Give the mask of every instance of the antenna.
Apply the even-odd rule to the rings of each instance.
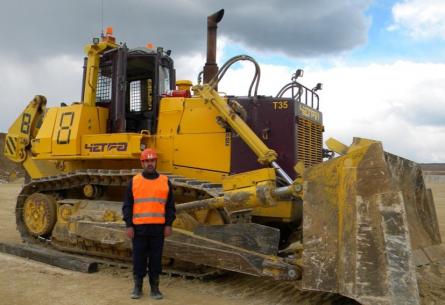
[[[104,28],[103,23],[103,0],[100,0],[100,28],[101,26],[100,31],[102,39],[104,37],[103,28]]]

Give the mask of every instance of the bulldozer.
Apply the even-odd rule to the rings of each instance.
[[[4,153],[8,158],[23,165],[28,177],[17,199],[16,210],[17,228],[25,242],[32,244],[43,238],[58,250],[118,260],[131,260],[131,241],[126,237],[121,212],[123,194],[130,179],[141,171],[139,157],[142,150],[151,146],[158,151],[157,170],[168,176],[173,188],[177,213],[172,235],[165,240],[164,255],[168,260],[206,266],[283,281],[296,281],[303,290],[325,291],[344,295],[363,304],[420,304],[415,267],[442,260],[444,256],[432,194],[425,186],[419,164],[385,152],[380,141],[356,138],[349,147],[333,139],[327,141],[327,149],[323,147],[323,119],[316,87],[311,89],[298,82],[301,70],[274,96],[259,95],[260,67],[254,59],[246,55],[235,56],[218,69],[216,62],[217,25],[223,19],[224,9],[207,17],[207,61],[203,69],[203,81],[177,80],[171,52],[160,47],[129,48],[124,44],[117,44],[111,29],[85,46],[81,101],[48,108],[45,96],[36,95],[8,130]],[[247,96],[234,96],[218,92],[218,84],[231,66],[241,60],[254,64],[255,71]]]

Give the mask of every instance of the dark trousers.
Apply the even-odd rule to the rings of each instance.
[[[133,239],[133,273],[138,277],[142,278],[148,273],[150,278],[157,278],[162,271],[162,253],[164,241],[164,235],[146,236],[135,235]]]

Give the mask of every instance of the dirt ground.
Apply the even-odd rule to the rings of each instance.
[[[320,305],[329,304],[344,304],[342,299],[335,298],[336,302],[332,303],[333,295],[308,292],[299,292],[293,284],[276,282],[242,275],[232,274],[219,278],[206,281],[185,279],[178,277],[161,276],[161,290],[165,295],[165,299],[160,301],[153,301],[147,296],[145,286],[144,297],[140,300],[129,300],[129,294],[132,287],[130,270],[108,267],[102,267],[98,273],[86,274],[65,270],[22,258],[0,253],[0,304],[17,305],[40,305],[53,304],[70,305],[111,304],[116,305],[133,304],[187,304],[206,305],[210,303],[214,305],[239,305],[279,304],[294,305],[316,304]],[[15,228],[14,208],[16,197],[21,187],[21,180],[11,184],[0,184],[0,242],[20,243],[20,238]],[[426,266],[418,270],[419,286],[423,304],[434,305],[445,304],[445,265]],[[438,217],[441,222],[442,234],[445,238],[445,181],[436,180],[427,182],[433,189],[438,210]]]

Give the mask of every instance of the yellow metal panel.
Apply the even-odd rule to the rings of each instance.
[[[52,140],[53,150],[53,155],[58,155],[71,156],[80,154],[81,144],[81,136],[89,134],[97,134],[105,131],[106,120],[107,112],[102,110],[96,110],[99,108],[80,104],[72,104],[74,105],[59,108],[59,111],[56,118],[55,126]],[[100,127],[100,123],[102,123],[102,128]]]
[[[23,167],[24,167],[26,171],[32,179],[35,179],[49,176],[53,176],[61,174],[62,172],[61,170],[57,168],[57,162],[39,160],[35,160],[32,158],[28,157],[23,163]]]
[[[73,106],[62,107],[57,114],[54,131],[52,139],[53,155],[75,155],[79,154],[80,144],[77,140],[77,136],[79,132],[79,123],[82,112],[83,105],[71,105]]]
[[[183,107],[184,109],[184,104],[185,98],[162,98],[160,102],[160,112],[178,111],[182,111]]]
[[[144,135],[132,133],[120,133],[116,134],[104,134],[86,135],[82,136],[81,154],[82,158],[88,157],[89,158],[103,158],[107,159],[120,158],[139,158],[141,150],[141,140]]]
[[[99,107],[97,107],[98,119],[99,117],[98,124],[98,132],[96,133],[106,133],[107,131],[107,122],[109,111],[107,108]]]
[[[157,166],[158,170],[165,172],[173,172],[173,139],[177,132],[180,120],[182,116],[184,103],[185,98],[162,98],[160,104],[160,110],[158,118],[158,123],[157,132],[155,140],[155,148],[159,154]]]
[[[99,134],[101,133],[100,122],[101,121],[99,116],[98,107],[84,106],[83,106],[81,119],[79,123],[81,124],[79,129],[80,133],[79,135],[90,134]],[[106,127],[107,126],[104,126],[103,133],[105,133]]]
[[[44,118],[42,125],[37,134],[36,138],[32,140],[32,150],[34,154],[48,153],[52,153],[52,137],[54,130],[56,119],[59,109],[60,108],[49,108]]]
[[[281,218],[283,222],[284,221],[290,221],[294,219],[295,217],[296,210],[294,207],[294,203],[290,201],[278,201],[277,205],[272,207],[259,207],[254,209],[252,213],[253,216],[265,217],[272,218],[270,217],[277,218]]]
[[[173,172],[173,135],[157,135],[155,143],[155,148],[158,153],[157,170],[164,172]]]
[[[228,176],[223,180],[223,187],[224,191],[234,190],[255,185],[260,182],[269,180],[275,182],[276,178],[275,170],[271,168],[264,168],[262,169],[256,170],[239,174]]]
[[[181,119],[182,114],[183,110],[184,98],[163,98],[160,103],[160,110],[158,120],[157,135],[175,134],[177,132],[178,126]]]
[[[152,136],[134,133],[119,133],[117,134],[100,134],[84,135],[80,137],[81,141],[81,146],[80,155],[62,155],[40,154],[33,159],[48,160],[77,160],[100,159],[139,159],[142,144],[144,147],[153,146],[154,141]]]
[[[205,103],[203,99],[197,98],[190,98],[185,100],[185,104],[183,117],[182,117],[179,131],[181,134],[190,133],[205,133],[226,132],[221,126],[216,123],[216,118],[221,115],[215,107],[210,103]]]
[[[230,168],[230,142],[226,142],[226,133],[215,133],[211,134],[195,134],[177,135],[174,140],[174,159],[173,161],[175,165],[198,168],[224,172],[229,172]]]
[[[227,174],[225,173],[215,172],[206,170],[190,168],[178,166],[174,166],[173,169],[172,174],[179,175],[183,176],[216,183],[221,183],[223,179]]]
[[[335,152],[340,155],[343,155],[347,153],[348,147],[348,146],[333,138],[332,137],[325,141],[325,142],[328,148],[329,149]]]

